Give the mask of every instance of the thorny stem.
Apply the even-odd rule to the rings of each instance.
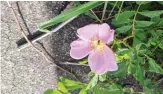
[[[18,22],[18,17],[16,16],[16,12],[15,11],[9,2],[10,1],[6,1],[9,7],[9,9],[10,7],[13,13],[14,17],[14,18],[18,26],[18,28],[20,32],[29,44],[39,53],[43,56],[46,60],[47,61],[51,63],[53,62],[47,58],[45,54],[31,43],[27,37],[22,27],[21,26],[19,20]],[[68,71],[59,66],[54,63],[52,64],[55,64],[56,67],[62,70],[71,75],[78,81],[79,81],[78,77],[77,79],[75,75]]]

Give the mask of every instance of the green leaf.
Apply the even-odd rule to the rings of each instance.
[[[115,18],[117,18],[118,15],[118,17],[118,19],[116,20],[121,21],[126,21],[127,20],[135,14],[135,11],[125,11],[121,13],[120,12],[119,17],[118,14],[115,15]]]
[[[121,27],[116,29],[116,32],[121,33],[125,33],[130,30],[132,26],[130,25],[125,25],[127,26],[123,26]]]
[[[96,86],[94,89],[94,93],[97,94],[122,94],[122,92],[119,87],[115,84],[111,84],[113,85],[103,86]]]
[[[133,21],[129,19],[124,21],[119,21],[115,19],[113,19],[112,22],[113,25],[117,27],[120,27],[126,25],[130,25],[132,22]]]
[[[149,62],[149,70],[150,72],[154,72],[158,73],[163,74],[163,69],[159,66],[161,65],[159,65],[155,62],[156,61],[151,58],[147,56],[147,58]]]
[[[74,89],[82,88],[86,86],[87,85],[76,81],[67,79],[63,77],[60,77],[60,81],[68,88],[66,89],[76,90]]]
[[[118,66],[118,70],[116,71],[110,72],[110,76],[111,75],[118,78],[122,78],[126,76],[127,74],[127,62],[121,62],[123,63],[119,63]]]
[[[135,2],[139,5],[150,3],[152,1],[137,1]]]
[[[79,64],[86,64],[88,61],[88,59],[84,59],[80,61],[79,60]]]
[[[123,90],[124,94],[133,94],[134,91],[133,88],[123,88]]]
[[[62,82],[58,82],[58,90],[62,91],[64,93],[69,94],[68,90],[66,88]]]
[[[128,63],[128,71],[127,69],[128,74],[132,74],[135,73],[137,68],[135,64],[134,65],[131,61],[129,62]]]
[[[141,12],[137,12],[140,14],[144,16],[152,18],[157,16],[161,16],[159,15],[163,14],[163,10],[159,10],[155,11],[151,11]]]
[[[91,18],[96,19],[96,17],[89,11],[88,10],[87,12],[83,13]],[[75,1],[74,3],[79,6],[79,5],[83,5],[79,2],[81,1]]]
[[[108,1],[105,1],[104,8],[103,9],[102,16],[101,20],[103,20],[104,16],[105,16],[106,10],[108,3]]]
[[[80,94],[88,94],[86,90],[87,89],[81,89],[79,93]]]
[[[45,90],[44,94],[63,94],[59,91],[54,89],[50,89],[46,91]]]
[[[146,35],[146,31],[145,33],[143,29],[135,29],[134,33],[135,31],[133,42],[134,47],[135,46],[141,43],[145,40],[147,36]]]
[[[100,75],[99,76],[99,80],[103,82],[104,81],[107,79],[107,72],[106,74]]]
[[[142,68],[140,66],[138,62],[137,61],[137,65],[136,72],[133,73],[134,78],[138,81],[139,81],[142,86],[144,83],[144,72]]]
[[[144,27],[142,28],[147,27],[148,27],[152,25],[153,23],[154,25],[154,22],[148,21],[136,21],[136,27]]]
[[[163,5],[163,1],[156,1],[159,3],[162,5]]]
[[[86,89],[87,90],[92,88],[97,84],[98,80],[98,75],[96,74],[91,80],[87,86]]]
[[[154,92],[152,90],[145,86],[144,89],[146,93],[147,94],[154,94]]]
[[[41,29],[45,29],[56,24],[67,20],[73,17],[81,14],[88,11],[89,10],[98,6],[102,4],[104,2],[98,1],[91,1],[85,4],[83,4],[81,5],[76,7],[64,12],[52,19],[41,24],[39,28]]]

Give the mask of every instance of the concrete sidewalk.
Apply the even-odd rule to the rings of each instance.
[[[43,94],[43,92],[49,88],[53,88],[56,87],[57,80],[57,76],[56,69],[54,65],[49,63],[38,53],[32,47],[28,47],[20,51],[18,51],[16,43],[20,38],[22,38],[15,21],[13,17],[13,14],[8,6],[6,2],[1,2],[1,54],[1,82],[2,80],[1,86],[2,90],[1,93],[4,94]],[[38,24],[58,14],[59,14],[59,9],[60,11],[63,7],[64,2],[19,2],[18,4],[20,8],[23,15],[25,21],[26,21],[28,28],[31,32],[36,31],[37,27]],[[48,37],[46,38],[45,38],[41,41],[49,52],[53,49],[49,46],[50,38]],[[15,2],[12,2],[12,5],[17,12],[18,12],[17,6]],[[24,26],[22,20],[20,19],[24,30],[27,32],[27,27]],[[19,17],[20,18],[20,15],[18,15]]]

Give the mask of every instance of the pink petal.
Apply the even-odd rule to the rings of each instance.
[[[77,30],[78,35],[81,39],[85,40],[89,40],[95,37],[98,37],[99,26],[101,25],[98,24],[92,24],[85,26]]]
[[[118,67],[116,63],[115,57],[113,52],[109,47],[105,46],[104,49],[103,53],[100,52],[102,51],[96,50],[89,55],[88,60],[89,65],[93,73],[94,72],[97,74],[103,74],[107,72],[108,71],[115,71],[119,68]]]
[[[107,44],[108,43],[112,42],[114,39],[114,33],[115,31],[113,29],[109,31],[111,32],[108,42],[107,40]]]
[[[85,57],[91,52],[91,48],[89,46],[89,42],[81,40],[82,39],[78,39],[74,41],[71,43],[71,45],[70,56],[75,59],[81,59]]]
[[[104,23],[100,25],[99,33],[97,34],[99,34],[99,38],[106,43],[108,43],[112,41],[113,41],[114,35],[114,30],[111,30],[109,25],[105,23]]]

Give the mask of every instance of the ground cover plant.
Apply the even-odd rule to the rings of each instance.
[[[75,16],[82,15],[86,15],[95,20],[96,24],[87,25],[87,26],[79,28],[77,32],[77,35],[79,39],[71,43],[71,47],[70,54],[72,58],[82,60],[78,63],[84,64],[88,64],[90,66],[91,70],[88,75],[92,78],[89,82],[85,83],[69,79],[65,77],[59,77],[58,87],[55,89],[50,89],[44,92],[47,94],[70,94],[74,91],[80,94],[162,94],[163,90],[163,42],[163,2],[159,1],[134,1],[130,2],[124,1],[108,1],[104,2],[100,1],[88,2],[81,2],[77,1],[72,3],[75,3],[75,7],[66,11],[55,17],[50,20],[40,24],[40,31],[45,32],[50,32],[50,28],[57,24],[65,21]],[[122,80],[128,75],[132,75],[139,84],[142,89],[141,91],[137,91],[130,87],[125,86]],[[88,49],[84,49],[85,45],[90,45],[83,41],[87,40],[91,41],[91,46],[94,52],[89,52]],[[98,37],[93,37],[97,34],[91,33],[97,30],[98,34]],[[101,11],[97,13],[95,11]],[[95,55],[97,51],[98,55]],[[87,51],[88,53],[83,53]]]

